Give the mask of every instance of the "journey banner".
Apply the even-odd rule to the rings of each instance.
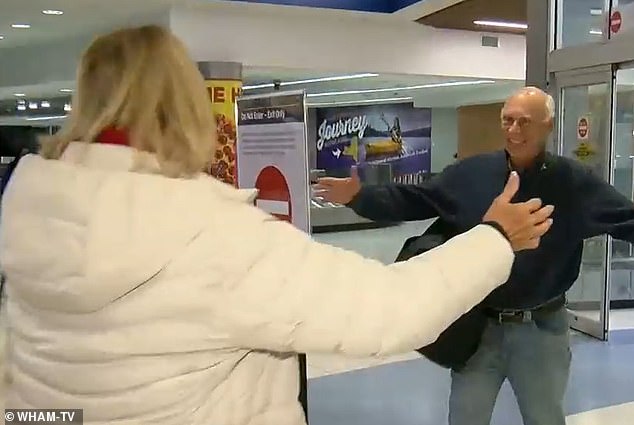
[[[317,108],[317,168],[327,170],[348,169],[354,165],[362,168],[368,164],[391,163],[393,177],[418,175],[431,172],[431,108],[416,108],[410,103],[393,104],[349,107]]]

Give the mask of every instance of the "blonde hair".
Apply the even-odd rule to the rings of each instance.
[[[82,56],[77,75],[77,91],[73,98],[72,110],[63,128],[55,135],[43,140],[41,153],[45,158],[58,159],[70,142],[92,143],[104,129],[114,127],[128,132],[131,146],[140,151],[155,154],[162,174],[173,177],[183,177],[192,176],[206,169],[211,161],[216,139],[215,124],[211,110],[211,105],[202,76],[189,57],[183,44],[168,31],[158,26],[145,26],[136,28],[124,29],[98,38],[92,43]]]

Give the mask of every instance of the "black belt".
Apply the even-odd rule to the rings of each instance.
[[[484,313],[486,316],[495,320],[499,323],[528,323],[533,321],[536,316],[556,312],[566,305],[566,299],[564,295],[556,299],[535,308],[523,310],[509,310],[490,308],[485,308]]]

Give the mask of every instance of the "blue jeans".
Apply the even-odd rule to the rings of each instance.
[[[563,404],[570,371],[571,355],[567,311],[563,308],[553,313],[544,313],[528,323],[509,323],[499,324],[492,319],[484,332],[481,344],[477,352],[460,372],[453,372],[449,408],[449,425],[489,425],[497,397],[503,383],[508,379],[516,396],[520,409],[524,425],[565,425],[565,416]]]

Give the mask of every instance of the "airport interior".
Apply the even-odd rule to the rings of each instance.
[[[359,166],[363,185],[424,185],[454,163],[504,148],[505,139],[500,129],[500,112],[506,99],[524,86],[538,86],[555,98],[555,127],[547,145],[549,152],[579,161],[591,168],[630,201],[634,195],[634,0],[107,0],[0,0],[0,150],[2,173],[22,151],[37,151],[39,137],[57,133],[72,112],[78,59],[95,36],[123,27],[158,23],[182,40],[207,81],[212,101],[225,104],[224,115],[241,114],[241,103],[253,98],[272,99],[290,92],[301,98],[301,154],[293,165],[309,183],[321,177],[348,178],[352,166]],[[568,425],[630,425],[634,414],[634,249],[632,244],[603,235],[584,240],[579,277],[566,295],[573,361],[565,401]],[[309,425],[447,425],[451,373],[416,352],[385,358],[358,359],[335,354],[308,354],[298,374]],[[422,234],[436,219],[385,224],[365,219],[346,206],[322,200],[305,185],[306,202],[292,213],[305,215],[304,230],[321,243],[356,252],[386,265],[394,262],[407,239]],[[495,404],[491,425],[522,425],[522,417],[512,388],[506,381]],[[291,214],[285,199],[262,200],[277,215]],[[243,118],[237,124],[237,143],[251,130]],[[238,153],[238,187],[253,170],[245,170]]]

